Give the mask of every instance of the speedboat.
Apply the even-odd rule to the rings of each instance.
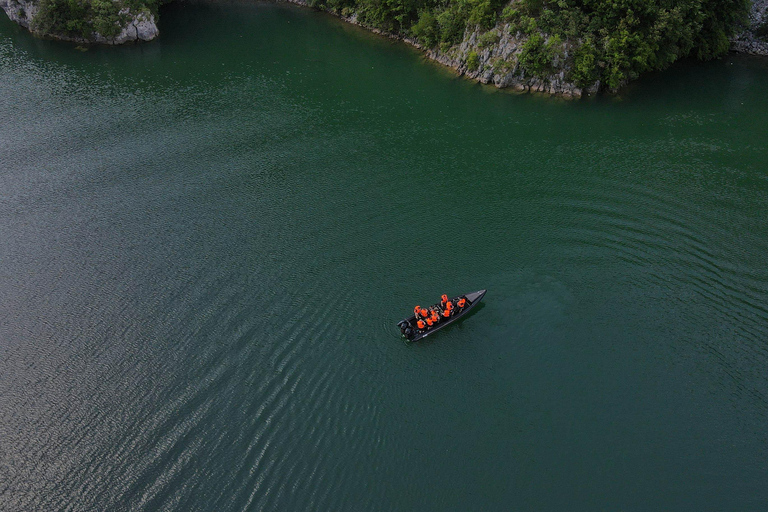
[[[420,329],[417,324],[417,319],[415,315],[400,321],[397,325],[400,329],[402,335],[409,341],[417,341],[428,336],[441,329],[457,321],[463,317],[481,301],[487,290],[481,290],[475,292],[462,295],[449,299],[454,305],[458,303],[460,299],[464,298],[466,303],[463,308],[454,307],[454,313],[447,318],[442,315],[443,309],[440,303],[434,305],[429,308],[424,308],[433,311],[437,311],[439,316],[439,320],[431,326],[427,326],[423,329]]]

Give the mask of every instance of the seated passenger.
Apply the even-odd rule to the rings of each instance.
[[[441,297],[441,301],[440,305],[443,310],[446,306],[447,301],[448,303],[448,298],[446,294],[443,294]]]
[[[463,297],[459,299],[459,300],[457,303],[458,307],[462,309],[465,307],[466,303],[466,299]]]

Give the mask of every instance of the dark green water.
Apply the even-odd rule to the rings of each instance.
[[[0,511],[182,510],[480,510],[765,511],[768,503],[768,190],[768,61],[733,57],[707,64],[685,63],[636,83],[618,98],[572,102],[498,92],[457,78],[410,49],[310,11],[286,6],[234,4],[217,6],[173,5],[163,12],[162,39],[147,45],[79,51],[73,45],[36,40],[3,18],[0,33]],[[417,303],[488,287],[486,302],[470,319],[419,344],[403,344],[394,325]]]

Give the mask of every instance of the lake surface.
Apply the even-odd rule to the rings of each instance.
[[[163,11],[160,40],[134,47],[77,49],[75,45],[35,39],[2,16],[0,30],[0,511],[451,510],[765,511],[768,503],[768,85],[768,60],[733,56],[707,64],[685,63],[638,81],[617,97],[569,101],[497,91],[457,77],[409,48],[321,14],[286,5],[171,5]],[[419,304],[484,287],[490,291],[474,315],[418,344],[403,343],[394,324]]]

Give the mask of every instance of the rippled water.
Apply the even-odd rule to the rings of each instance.
[[[621,97],[572,102],[498,92],[455,77],[408,48],[307,10],[270,4],[182,5],[167,7],[160,41],[140,46],[86,49],[32,38],[3,18],[0,25],[0,510],[764,510],[768,499],[768,270],[767,64],[764,60],[732,57],[708,64],[685,63],[632,85]],[[470,319],[418,344],[403,344],[394,325],[418,302],[488,287],[486,301]]]

